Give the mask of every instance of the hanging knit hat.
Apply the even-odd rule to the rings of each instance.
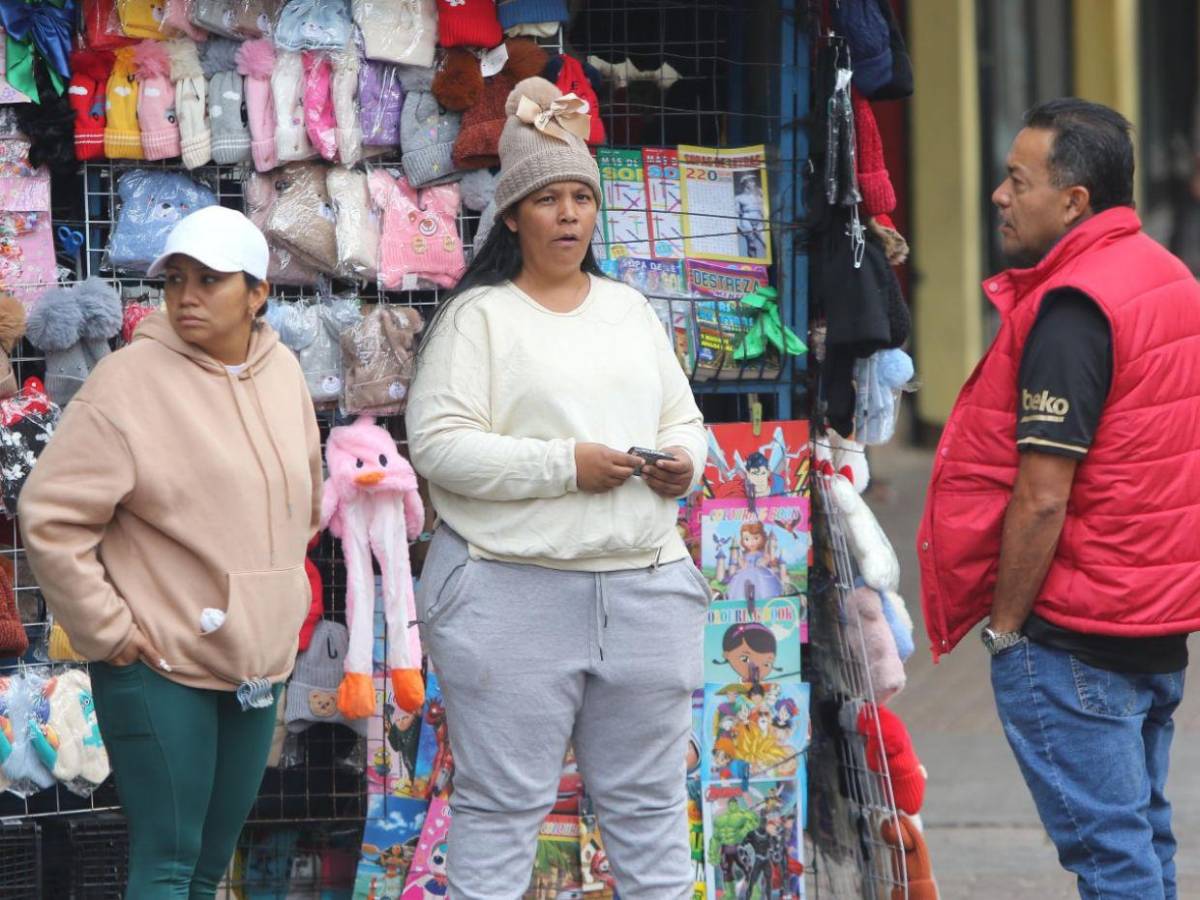
[[[105,155],[111,159],[143,159],[143,151],[137,116],[138,102],[138,83],[136,79],[135,47],[125,47],[114,52],[114,64],[107,83],[106,100],[106,124],[104,136]]]
[[[302,50],[335,50],[343,48],[351,37],[353,27],[347,0],[289,0],[283,8],[274,32],[275,45],[282,50],[298,52]]]
[[[530,78],[519,83],[511,93],[506,104],[507,119],[499,144],[501,170],[495,197],[497,216],[502,215],[530,193],[555,182],[578,181],[591,187],[597,199],[601,196],[599,170],[585,143],[591,124],[581,99],[562,95],[558,88],[541,78]]]
[[[241,43],[225,38],[212,38],[201,49],[202,66],[207,80],[207,97],[213,161],[219,164],[233,164],[250,160],[250,136],[246,121],[242,77],[237,70]]]
[[[347,720],[339,711],[337,703],[338,688],[343,676],[344,662],[349,646],[349,635],[345,625],[322,619],[314,628],[308,649],[298,655],[288,689],[285,716],[288,730],[294,733],[302,732],[313,724],[321,723],[346,725],[360,734],[366,735],[368,719]]]
[[[404,69],[401,74],[406,93],[401,122],[402,161],[406,176],[411,186],[418,187],[457,178],[458,174],[453,164],[453,149],[461,127],[461,116],[442,107],[431,92],[434,73],[428,69]]]
[[[157,40],[162,40],[165,36],[161,29],[164,12],[164,0],[118,0],[116,6],[122,32],[128,37]]]
[[[393,64],[361,59],[358,76],[359,112],[363,146],[368,147],[400,147],[402,134],[401,129],[406,87],[403,82],[400,67]],[[414,71],[423,72],[428,70],[419,69]]]
[[[11,579],[6,569],[0,566],[0,657],[22,657],[28,649],[28,639],[21,621]]]
[[[440,46],[448,49],[459,46],[485,48],[493,48],[503,41],[503,34],[498,18],[495,0],[438,0],[437,20]]]
[[[273,285],[309,286],[317,284],[321,273],[313,266],[308,265],[289,249],[271,240],[268,235],[269,254],[268,281]],[[243,192],[246,214],[257,227],[265,233],[266,225],[278,196],[275,173],[253,173],[244,181]]]
[[[883,776],[885,768],[890,779],[897,809],[916,816],[922,808],[926,786],[926,773],[915,752],[908,730],[900,717],[886,707],[868,704],[859,713],[857,731],[866,737],[867,765],[875,772]]]
[[[277,159],[279,163],[293,162],[312,158],[315,154],[306,132],[303,104],[304,90],[304,73],[301,55],[297,52],[277,51],[274,71],[270,77],[276,117],[275,139]]]
[[[337,265],[337,251],[335,221],[326,183],[326,168],[316,163],[295,163],[284,167],[276,173],[274,181],[278,195],[272,207],[263,230],[269,240],[283,246],[323,272],[333,273]]]
[[[244,77],[244,92],[252,156],[256,170],[263,172],[274,168],[277,163],[275,141],[276,118],[270,81],[275,61],[274,45],[271,40],[264,38],[243,43],[237,53],[238,70]]]
[[[570,19],[566,0],[498,0],[497,5],[498,18],[501,26],[505,31],[523,25],[547,23],[565,23]]]
[[[77,286],[52,288],[43,295],[30,314],[28,322],[28,337],[31,343],[46,354],[46,386],[51,399],[61,407],[69,402],[100,359],[110,352],[108,340],[120,332],[122,321],[120,298],[111,285],[96,276],[92,276]]]
[[[204,42],[208,37],[208,32],[191,22],[188,12],[189,0],[165,0],[161,26],[164,33],[170,36],[184,36],[198,42]]]
[[[304,87],[303,102],[306,132],[312,145],[325,160],[332,161],[337,157],[336,124],[333,105],[332,86],[332,65],[328,54],[315,51],[304,51],[301,56],[304,73]]]
[[[372,200],[381,217],[381,229],[379,255],[379,280],[386,290],[415,290],[430,284],[445,288],[454,287],[465,268],[463,249],[457,231],[456,220],[459,209],[459,191],[457,185],[434,186],[417,191],[402,177],[396,178],[385,169],[377,169],[370,174],[370,187]]]
[[[24,336],[26,329],[26,313],[24,304],[18,299],[10,294],[0,293],[0,400],[9,397],[17,392],[18,387],[11,361],[11,354],[18,341]]]
[[[389,305],[378,305],[341,333],[343,369],[343,396],[342,409],[348,414],[371,416],[396,415],[404,411],[414,370],[417,336],[424,324],[420,313],[415,309]]]
[[[380,222],[371,205],[367,174],[339,166],[330,168],[327,175],[327,188],[335,212],[338,261],[338,273],[344,277],[373,281],[377,277],[380,234]]]
[[[896,206],[896,195],[886,165],[882,141],[875,116],[869,102],[855,90],[852,95],[855,124],[857,177],[865,215],[869,218],[890,213]]]
[[[362,34],[365,55],[368,59],[407,65],[428,67],[433,65],[438,35],[436,0],[409,0],[399,3],[376,0],[352,0],[353,17]]]
[[[593,66],[582,63],[570,55],[564,54],[552,60],[547,66],[544,75],[547,79],[553,81],[563,94],[574,94],[589,104],[590,129],[587,141],[590,147],[603,144],[606,139],[604,125],[600,113],[597,92],[603,81],[599,73]]]
[[[196,44],[188,39],[179,39],[168,42],[167,49],[171,59],[171,78],[175,86],[175,109],[180,131],[181,153],[183,164],[189,169],[207,164],[211,159],[211,132],[207,112],[207,87]]]
[[[464,170],[489,168],[499,165],[499,140],[507,118],[506,105],[509,95],[518,82],[536,75],[544,70],[547,59],[545,52],[533,41],[525,38],[513,38],[504,42],[508,52],[508,61],[500,73],[485,80],[479,98],[463,114],[462,127],[455,144],[452,158],[457,169]],[[443,104],[453,108],[453,104],[447,102],[439,88],[446,88],[445,80],[434,80],[434,93]],[[472,70],[478,74],[478,66]]]
[[[111,52],[100,50],[77,50],[72,52],[70,59],[72,75],[67,97],[75,114],[75,153],[78,160],[83,161],[102,158],[104,154],[104,144],[106,89],[114,58]]]
[[[343,50],[331,53],[333,71],[331,91],[335,124],[335,138],[337,149],[337,157],[343,165],[354,165],[362,159],[363,141],[358,98],[358,88],[360,61],[355,43],[351,40]]]
[[[169,55],[162,41],[144,40],[134,47],[139,86],[137,111],[143,154],[146,160],[160,160],[179,156],[181,152],[180,136],[175,107],[175,91],[171,79],[171,64]]]

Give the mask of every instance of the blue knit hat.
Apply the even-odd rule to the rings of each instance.
[[[520,25],[550,22],[565,22],[569,20],[569,13],[566,0],[498,0],[497,7],[500,24],[506,30]]]

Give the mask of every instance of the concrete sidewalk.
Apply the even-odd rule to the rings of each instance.
[[[870,451],[873,483],[867,498],[899,554],[903,568],[902,591],[916,625],[917,651],[908,663],[908,687],[890,704],[908,723],[918,754],[930,773],[923,817],[935,872],[943,900],[1011,900],[1018,897],[1057,900],[1077,897],[1073,877],[1061,870],[1053,846],[1046,837],[1000,727],[991,692],[987,656],[975,633],[967,637],[956,651],[933,666],[920,609],[915,540],[933,453],[893,446]],[[1200,690],[1193,689],[1177,714],[1168,795],[1174,802],[1180,898],[1200,898],[1200,741]]]

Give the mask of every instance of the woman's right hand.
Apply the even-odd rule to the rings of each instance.
[[[577,474],[577,484],[580,491],[588,493],[603,493],[618,487],[630,478],[643,463],[641,458],[622,452],[614,450],[602,444],[594,443],[578,443],[575,448],[575,458]]]
[[[170,668],[166,663],[162,656],[145,635],[138,626],[134,625],[134,635],[120,652],[106,661],[111,665],[117,667],[123,667],[132,665],[141,659],[154,668],[170,672]]]

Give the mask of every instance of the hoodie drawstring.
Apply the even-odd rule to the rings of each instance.
[[[281,452],[273,433],[267,422],[264,410],[257,387],[253,368],[249,368],[248,373],[252,391],[260,421],[277,460],[284,484],[287,510],[289,520],[293,515],[293,510],[290,486],[290,482]]]
[[[236,385],[237,376],[227,371],[227,377],[241,424],[250,444],[267,491],[267,511],[268,521],[267,526],[270,558],[272,568],[276,563],[276,556],[273,513],[273,499],[269,475],[257,444],[250,429]]]

